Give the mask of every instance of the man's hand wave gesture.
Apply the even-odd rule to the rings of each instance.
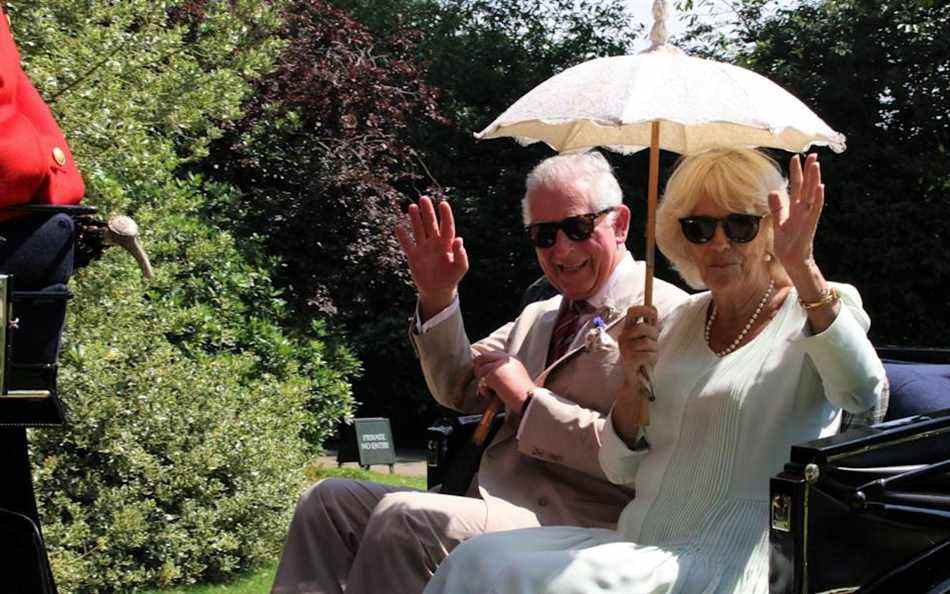
[[[469,265],[462,238],[455,235],[454,217],[450,205],[444,201],[438,205],[439,213],[438,219],[431,198],[421,197],[418,205],[412,204],[408,208],[409,226],[403,225],[396,226],[396,234],[409,265],[411,276],[419,294],[422,321],[430,318],[450,304],[454,298],[460,281],[468,269]]]

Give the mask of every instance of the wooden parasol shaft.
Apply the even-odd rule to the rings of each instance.
[[[648,204],[646,226],[646,238],[645,261],[646,270],[644,290],[644,306],[652,306],[653,281],[655,270],[655,214],[658,191],[659,163],[659,145],[660,125],[658,121],[653,121],[651,128],[651,139],[649,165],[648,196]]]
[[[655,214],[658,191],[659,165],[659,145],[660,125],[658,121],[654,121],[651,126],[651,138],[648,185],[648,203],[646,228],[645,272],[643,304],[648,307],[652,305],[653,282],[655,269]],[[651,373],[649,369],[641,367],[637,371],[638,379],[626,378],[621,389],[627,395],[635,384],[638,393],[640,410],[638,417],[639,425],[647,427],[650,423],[650,412],[649,403],[655,400],[652,383]]]

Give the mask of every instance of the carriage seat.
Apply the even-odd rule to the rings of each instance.
[[[914,416],[950,408],[950,363],[923,363],[884,359],[884,365],[890,385],[890,399],[885,421]]]

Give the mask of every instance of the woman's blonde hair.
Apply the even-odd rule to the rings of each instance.
[[[697,264],[689,257],[688,244],[680,229],[679,219],[690,215],[696,204],[701,200],[708,199],[729,212],[769,215],[768,194],[775,190],[787,199],[787,183],[775,161],[756,149],[717,149],[680,159],[667,184],[663,198],[657,212],[656,242],[662,252],[687,283],[695,289],[705,288]],[[770,221],[762,220],[758,233],[765,234],[767,254],[773,254],[773,235]],[[773,256],[771,262],[773,275],[779,278],[786,277],[785,271]]]

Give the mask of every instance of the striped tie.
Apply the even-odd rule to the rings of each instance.
[[[579,329],[581,317],[592,310],[587,301],[570,301],[561,311],[553,332],[548,352],[547,365],[549,365],[561,357],[566,353],[576,334]]]

